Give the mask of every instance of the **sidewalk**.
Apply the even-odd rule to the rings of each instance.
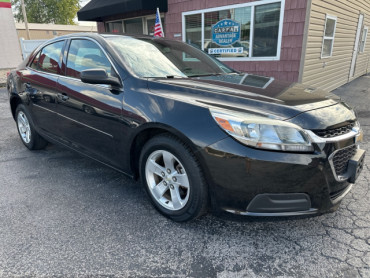
[[[0,87],[4,87],[6,86],[7,72],[11,71],[11,69],[8,69],[4,70],[0,70]]]

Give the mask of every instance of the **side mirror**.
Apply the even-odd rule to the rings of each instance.
[[[107,73],[105,69],[86,69],[88,70],[83,70],[80,75],[80,78],[82,82],[92,84],[106,84],[118,87],[122,85],[121,84],[118,78],[114,77],[108,77]]]

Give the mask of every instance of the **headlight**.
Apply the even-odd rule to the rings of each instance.
[[[220,127],[236,139],[245,144],[257,148],[282,151],[301,152],[312,152],[314,149],[307,134],[299,127],[291,123],[250,114],[244,114],[235,112],[223,112],[211,110],[211,114]]]

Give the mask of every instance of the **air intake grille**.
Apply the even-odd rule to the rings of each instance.
[[[348,161],[355,155],[357,147],[355,146],[357,145],[353,145],[351,146],[340,150],[336,153],[335,154],[333,158],[333,163],[337,176],[342,175],[346,173],[348,165]]]
[[[337,128],[333,129],[321,130],[313,130],[314,133],[319,136],[325,138],[330,138],[342,135],[350,132],[354,126],[356,124],[354,123],[350,123],[350,124]]]

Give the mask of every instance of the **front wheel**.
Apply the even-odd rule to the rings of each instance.
[[[164,135],[155,137],[145,144],[140,157],[140,168],[141,180],[151,201],[158,211],[167,217],[175,221],[181,222],[190,220],[200,216],[206,212],[208,201],[207,187],[198,162],[189,148],[179,140],[173,137]]]

